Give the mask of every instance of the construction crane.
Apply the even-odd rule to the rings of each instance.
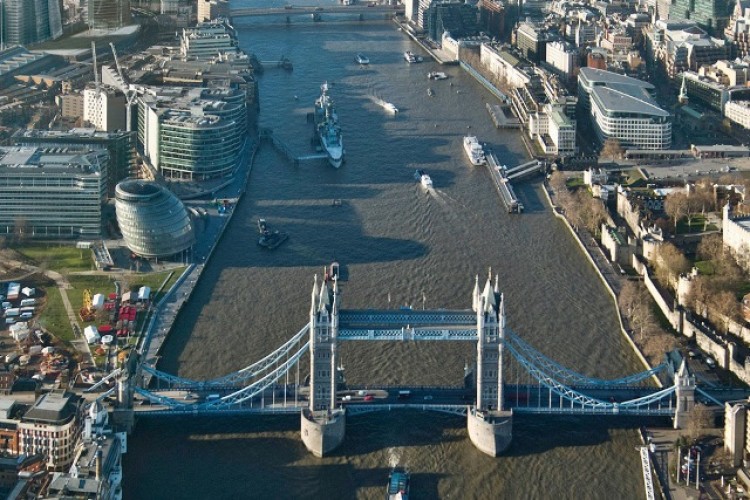
[[[127,82],[118,59],[114,43],[110,43],[110,45],[114,59],[116,69],[122,83],[120,89],[126,97],[126,131],[132,131],[132,106],[137,96],[135,89],[130,86]]]
[[[87,322],[93,321],[95,319],[96,313],[95,309],[93,307],[91,292],[89,289],[85,289],[83,293],[83,304],[79,312],[79,315],[82,321]]]
[[[100,82],[97,65],[97,59],[95,43],[96,42],[92,41],[91,46],[93,62],[93,68],[94,72],[96,89],[97,93],[97,99],[99,94],[100,88]]]

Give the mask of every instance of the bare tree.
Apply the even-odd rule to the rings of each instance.
[[[712,284],[706,276],[699,275],[693,279],[686,301],[686,305],[702,316],[706,316],[709,297],[711,297],[713,293],[713,289]]]
[[[665,213],[673,220],[675,232],[679,221],[683,219],[688,213],[688,199],[686,194],[682,192],[675,192],[667,195],[664,205]]]
[[[633,332],[638,334],[638,340],[642,341],[645,334],[651,332],[656,328],[657,324],[652,308],[652,300],[643,283],[627,280],[623,286],[618,297],[618,303],[623,314],[628,320],[631,328]]]
[[[714,262],[718,261],[724,258],[724,248],[722,235],[717,234],[711,234],[703,237],[697,247],[697,253],[700,258]]]
[[[615,138],[608,138],[604,143],[601,152],[601,156],[606,157],[612,157],[612,161],[623,156],[624,150],[619,140]]]
[[[674,289],[678,277],[689,270],[689,262],[680,250],[670,243],[663,243],[657,247],[656,258],[654,262],[655,266],[657,279],[663,284]]]
[[[709,315],[711,320],[716,324],[721,326],[724,333],[728,333],[731,322],[736,321],[740,318],[740,305],[734,293],[724,290],[710,296],[709,301]]]
[[[714,411],[702,404],[696,404],[691,411],[688,426],[688,430],[691,436],[695,439],[697,439],[703,435],[707,429],[710,429],[714,427]]]

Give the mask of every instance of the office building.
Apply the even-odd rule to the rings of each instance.
[[[127,247],[136,255],[147,258],[169,257],[187,250],[195,243],[194,231],[186,208],[178,198],[164,187],[152,182],[141,180],[126,180],[117,185],[115,203],[117,220]]]
[[[112,87],[102,85],[96,86],[92,85],[83,90],[84,104],[84,112],[83,117],[84,121],[89,123],[98,130],[105,131],[126,130],[126,101],[125,96]]]
[[[198,23],[209,21],[222,17],[223,18],[229,18],[229,2],[226,0],[198,0],[197,5],[197,19]]]
[[[0,235],[17,235],[26,238],[96,238],[102,235],[102,204],[106,199],[106,182],[109,157],[107,151],[96,151],[83,154],[59,148],[0,147]]]
[[[639,80],[607,71],[590,68],[581,68],[578,78],[579,100],[582,106],[589,114],[600,141],[612,138],[618,139],[623,147],[629,148],[654,150],[667,149],[671,146],[672,126],[670,114],[658,106],[651,94],[654,90],[653,85]]]
[[[87,0],[86,20],[90,28],[97,29],[115,29],[120,28],[131,23],[130,6],[129,0]]]
[[[114,197],[116,184],[129,177],[138,175],[135,159],[135,132],[120,131],[112,132],[98,131],[92,128],[75,128],[67,131],[52,131],[23,129],[16,132],[11,138],[11,143],[16,146],[47,148],[63,148],[84,153],[91,151],[107,151],[109,155],[107,174],[108,198]]]
[[[3,0],[0,4],[2,22],[0,26],[0,49],[14,45],[29,45],[52,39],[56,39],[62,35],[62,16],[59,2],[52,0]]]

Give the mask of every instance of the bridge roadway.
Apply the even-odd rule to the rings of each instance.
[[[290,5],[280,8],[239,8],[230,10],[230,18],[266,16],[276,16],[280,15],[289,16],[295,15],[330,14],[397,14],[402,15],[405,11],[404,5],[392,6],[381,5],[365,6],[360,5],[342,6],[299,6]]]
[[[400,386],[383,388],[352,387],[339,392],[339,402],[354,413],[410,408],[414,409],[443,411],[453,413],[464,413],[467,405],[474,404],[474,390],[455,387],[412,387]],[[177,390],[153,392],[154,400],[144,403],[145,398],[138,396],[134,402],[134,409],[139,414],[147,413],[159,415],[217,413],[296,413],[308,404],[305,387],[301,388],[299,395],[295,397],[293,385],[288,387],[285,396],[283,386],[265,392],[263,396],[254,398],[237,407],[225,407],[195,406],[204,402],[207,395]],[[578,406],[572,407],[569,401],[563,399],[543,386],[505,384],[505,404],[517,413],[572,414],[614,414],[611,409],[583,409]],[[646,387],[630,387],[608,388],[580,386],[573,388],[603,402],[622,402],[653,394],[657,389]],[[671,416],[674,412],[674,401],[666,403],[655,403],[646,408],[624,408],[617,412],[621,415],[638,415]],[[744,400],[750,395],[749,389],[716,389],[707,392],[716,402]],[[171,398],[178,406],[184,402],[184,407],[171,408],[157,401],[157,397]],[[222,396],[230,393],[232,389],[228,388],[223,391],[212,389],[213,393]],[[399,391],[409,391],[409,397],[399,396]]]

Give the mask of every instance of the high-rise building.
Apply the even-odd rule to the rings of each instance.
[[[129,0],[87,0],[87,23],[91,28],[100,29],[108,29],[119,28],[128,24],[131,22],[130,9],[130,4]]]
[[[694,21],[712,34],[720,34],[723,29],[727,26],[731,11],[729,6],[727,0],[675,0],[669,9],[669,19],[690,19]]]
[[[37,43],[47,40],[57,38],[62,35],[62,20],[60,6],[58,0],[3,0],[0,4],[0,48],[12,45],[25,45]]]
[[[126,112],[125,114],[126,101],[124,95],[107,86],[100,86],[87,88],[83,91],[84,101],[84,111],[83,116],[84,120],[90,123],[98,130],[107,131],[124,130],[126,127]]]

